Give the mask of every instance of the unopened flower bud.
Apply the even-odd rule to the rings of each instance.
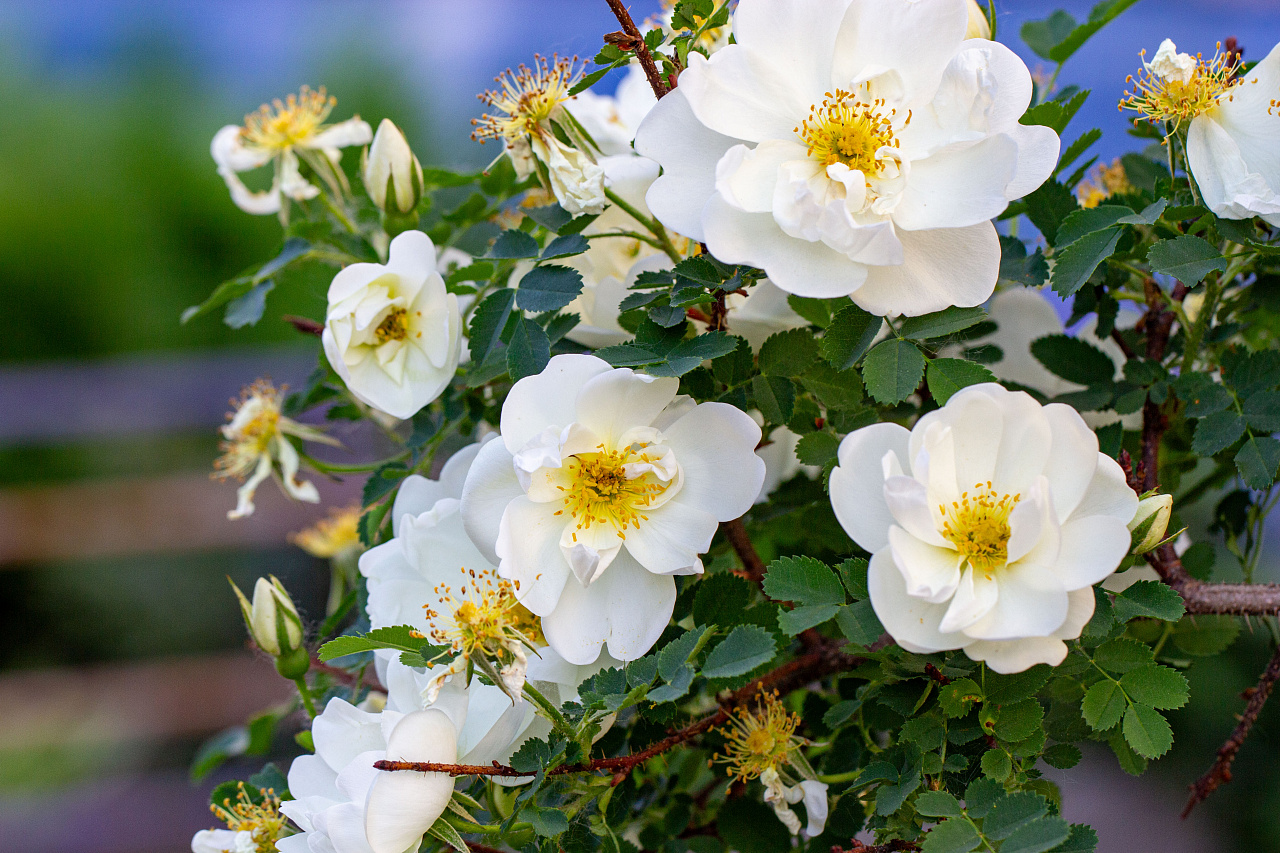
[[[980,38],[991,39],[991,31],[987,16],[975,0],[968,0],[968,23],[965,35],[966,39]]]
[[[250,636],[260,648],[278,658],[285,657],[294,658],[302,645],[303,637],[301,621],[296,609],[283,585],[273,575],[269,579],[259,578],[255,584],[252,604],[232,581],[232,587],[238,599]]]
[[[422,167],[410,147],[402,131],[391,120],[383,118],[373,139],[362,160],[362,178],[368,194],[378,208],[390,215],[403,215],[413,211],[421,197],[423,185]]]
[[[1170,519],[1173,503],[1172,495],[1152,493],[1140,499],[1134,518],[1128,526],[1132,536],[1132,554],[1144,554],[1152,550],[1164,540]]]

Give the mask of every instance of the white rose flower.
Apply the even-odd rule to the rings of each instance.
[[[1039,392],[1049,398],[1084,390],[1083,386],[1060,377],[1048,370],[1031,354],[1031,344],[1039,338],[1065,333],[1063,321],[1043,291],[1021,287],[1013,287],[995,294],[987,308],[989,317],[999,326],[992,334],[968,342],[967,346],[993,344],[1001,350],[1001,359],[986,365],[998,379],[1015,383]],[[1091,315],[1080,323],[1073,336],[1094,346],[1106,354],[1115,365],[1114,378],[1119,379],[1123,377],[1123,365],[1127,359],[1117,343],[1109,335],[1106,339],[1097,337],[1097,317]],[[1081,412],[1086,423],[1093,428],[1120,420],[1126,430],[1140,429],[1142,416],[1140,411],[1122,416],[1109,412]],[[1118,319],[1120,324],[1131,323],[1136,319],[1134,315],[1125,315]]]
[[[307,163],[330,187],[336,196],[348,190],[346,178],[340,167],[341,148],[369,143],[373,136],[369,125],[357,117],[332,125],[323,124],[337,100],[325,94],[324,87],[315,92],[304,86],[297,96],[289,95],[286,101],[277,100],[246,117],[244,125],[228,125],[220,129],[211,143],[211,154],[237,206],[251,214],[279,213],[282,221],[287,221],[285,198],[301,201],[316,197],[321,190],[303,178],[299,170],[300,160]],[[262,192],[251,192],[241,180],[238,173],[252,170],[274,162],[275,171],[270,189]]]
[[[859,429],[843,439],[829,485],[833,507],[843,528],[859,546],[872,553],[869,582],[872,605],[888,632],[907,651],[922,653],[956,649],[1002,673],[1018,672],[1039,663],[1060,664],[1067,650],[1063,640],[1077,637],[1095,609],[1092,585],[1110,576],[1130,550],[1129,524],[1138,504],[1117,462],[1099,453],[1096,438],[1074,410],[1061,404],[1040,405],[1024,392],[1011,392],[993,383],[962,388],[943,408],[923,416],[911,431],[889,422]]]
[[[650,209],[666,226],[706,245],[722,261],[760,266],[782,290],[810,297],[850,296],[874,313],[917,315],[955,305],[976,306],[992,295],[1001,254],[991,218],[1047,179],[1056,163],[1060,140],[1050,128],[1018,124],[1032,94],[1031,76],[1022,62],[1003,44],[965,37],[969,14],[965,0],[806,0],[788,3],[742,0],[734,16],[735,43],[706,59],[693,53],[675,91],[662,99],[641,125],[636,150],[662,164],[664,172],[647,195]]]
[[[1207,206],[1219,217],[1243,220],[1257,215],[1273,227],[1280,227],[1280,45],[1276,45],[1248,74],[1243,81],[1218,97],[1213,105],[1190,122],[1186,144],[1188,164]]]
[[[462,498],[462,517],[473,542],[513,585],[522,604],[540,617],[548,644],[574,665],[594,661],[605,643],[614,659],[635,660],[651,647],[668,623],[676,596],[673,575],[701,573],[700,554],[707,550],[720,522],[737,518],[750,508],[764,479],[764,463],[754,453],[761,429],[742,411],[721,403],[698,404],[677,395],[678,381],[613,368],[593,355],[555,356],[541,374],[517,381],[502,407],[500,440],[483,445],[468,475]]]
[[[354,396],[374,408],[398,418],[408,418],[439,396],[455,375],[461,352],[461,320],[457,297],[448,293],[437,269],[437,253],[431,239],[420,231],[405,231],[392,240],[387,264],[355,263],[341,270],[330,285],[323,343],[327,358]]]

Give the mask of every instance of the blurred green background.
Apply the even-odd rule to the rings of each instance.
[[[207,152],[217,128],[307,82],[339,97],[334,117],[395,118],[425,164],[475,167],[494,154],[467,141],[477,93],[502,69],[542,53],[593,55],[601,34],[617,28],[602,0],[484,0],[390,3],[272,0],[268,2],[29,2],[0,5],[0,294],[0,604],[0,848],[13,853],[154,853],[187,849],[191,833],[212,823],[203,805],[210,782],[190,784],[185,770],[201,740],[288,695],[269,665],[244,652],[242,626],[224,575],[247,589],[260,574],[279,574],[311,616],[322,615],[328,568],[287,544],[285,536],[324,514],[325,509],[288,504],[267,485],[252,520],[227,522],[235,488],[207,479],[227,398],[260,375],[300,384],[314,365],[317,347],[278,318],[284,313],[320,316],[327,280],[303,277],[278,288],[260,325],[234,332],[212,317],[181,326],[177,317],[223,280],[270,256],[280,238],[275,217],[250,217],[233,206]],[[1273,768],[1280,711],[1268,709],[1236,765],[1236,780],[1182,825],[1182,787],[1208,765],[1267,658],[1266,631],[1257,626],[1227,655],[1192,667],[1193,705],[1174,714],[1178,743],[1139,786],[1123,778],[1112,757],[1101,752],[1061,779],[1069,817],[1098,827],[1103,851],[1280,849],[1280,777]],[[1130,147],[1113,105],[1141,47],[1151,50],[1165,34],[1194,51],[1236,34],[1256,60],[1280,37],[1280,4],[1147,0],[1082,52],[1062,77],[1098,90],[1074,131],[1096,124],[1108,130],[1103,152],[1111,157]],[[1012,45],[1020,22],[1049,12],[1039,0],[998,1],[1003,40]],[[341,505],[357,495],[359,483],[323,482],[325,505]],[[1211,501],[1186,513],[1196,535],[1206,527]],[[638,19],[657,9],[656,0],[632,4]],[[1258,579],[1278,575],[1272,549]],[[287,761],[291,746],[284,737],[272,754]],[[1064,2],[1079,19],[1090,3]]]

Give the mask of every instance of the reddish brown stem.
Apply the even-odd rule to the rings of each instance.
[[[722,523],[721,528],[725,534],[731,546],[743,564],[743,569],[739,574],[756,584],[762,583],[766,570],[766,566],[755,549],[752,543],[741,518]]]
[[[323,324],[309,318],[295,315],[285,315],[280,318],[289,323],[298,331],[304,334],[319,336],[323,334],[324,328]]]
[[[1280,649],[1277,649],[1259,680],[1257,686],[1246,691],[1247,700],[1245,709],[1230,737],[1218,751],[1216,759],[1211,768],[1191,786],[1191,797],[1180,815],[1185,819],[1196,805],[1204,800],[1221,785],[1232,780],[1231,765],[1272,692],[1280,675]]]
[[[1189,575],[1171,546],[1167,544],[1145,555],[1148,562],[1168,585],[1174,588],[1182,597],[1188,613],[1197,614],[1269,615],[1280,614],[1280,584],[1230,584],[1201,582]]]
[[[621,0],[607,0],[608,4],[621,25],[625,34],[633,40],[632,51],[636,56],[656,97],[660,99],[671,89],[664,80],[647,45],[645,44],[643,36]]]

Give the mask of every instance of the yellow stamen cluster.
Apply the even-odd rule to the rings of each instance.
[[[328,517],[320,520],[310,527],[289,535],[289,541],[313,556],[328,559],[359,546],[358,522],[361,515],[361,509],[358,504],[345,507],[336,507],[331,509]]]
[[[277,852],[276,841],[283,835],[290,834],[286,831],[287,819],[279,813],[280,800],[271,789],[259,789],[258,802],[254,802],[242,781],[238,786],[237,796],[234,802],[229,798],[224,799],[221,804],[211,804],[210,809],[217,819],[225,823],[228,829],[236,832],[247,831],[251,833],[258,853],[273,853]]]
[[[942,536],[953,544],[975,570],[989,572],[1007,563],[1007,548],[1011,533],[1009,518],[1021,495],[1000,494],[993,489],[991,481],[975,484],[972,492],[966,490],[957,501],[953,501],[949,507],[941,503],[938,508],[943,520]]]
[[[215,462],[215,477],[221,479],[236,478],[242,480],[252,473],[262,455],[268,452],[271,441],[279,436],[282,399],[287,386],[276,389],[269,380],[259,379],[241,392],[240,398],[230,400],[234,410],[226,415],[229,423],[222,428],[223,440],[219,443],[222,454]],[[246,416],[241,420],[242,413]]]
[[[309,138],[320,130],[336,103],[336,98],[327,95],[324,87],[314,91],[304,85],[297,96],[290,94],[284,102],[276,98],[271,105],[264,104],[257,111],[246,116],[243,135],[247,144],[260,148],[272,150],[283,150]]]
[[[509,654],[511,645],[518,642],[531,648],[539,644],[542,637],[540,619],[517,601],[516,594],[518,587],[508,580],[499,578],[491,571],[478,572],[462,567],[463,581],[456,591],[447,584],[438,584],[433,590],[442,603],[444,613],[424,604],[425,615],[431,627],[428,637],[435,644],[448,646],[454,653],[468,658],[477,653],[489,658],[505,659]]]
[[[579,531],[600,523],[610,523],[624,540],[627,528],[638,528],[640,520],[648,520],[645,510],[672,484],[649,472],[637,477],[628,477],[625,467],[629,464],[650,463],[657,460],[645,449],[633,446],[609,451],[604,444],[599,444],[596,452],[578,454],[570,458],[564,466],[570,483],[557,487],[564,493],[563,508],[553,513],[558,516],[568,512]],[[577,542],[576,532],[571,536]]]
[[[1082,207],[1089,208],[1096,207],[1112,195],[1128,192],[1133,190],[1121,161],[1117,158],[1110,165],[1096,164],[1082,182],[1077,186],[1075,194]]]
[[[471,122],[476,127],[471,137],[482,143],[490,139],[512,142],[535,133],[541,133],[557,107],[569,97],[568,93],[583,75],[576,56],[571,59],[552,57],[551,62],[536,54],[533,69],[520,64],[516,71],[509,70],[495,79],[500,89],[487,91],[477,96],[483,102],[494,109],[497,114],[486,114]]]
[[[382,344],[392,341],[403,341],[409,334],[407,310],[403,308],[393,308],[381,322],[374,333],[378,343]]]
[[[791,753],[807,741],[793,734],[800,723],[800,717],[786,709],[778,700],[776,691],[768,692],[762,690],[758,695],[755,709],[740,706],[730,717],[727,725],[717,729],[726,739],[724,751],[715,757],[725,764],[727,775],[744,782],[758,777],[769,768],[777,768],[790,759]]]
[[[1119,103],[1119,108],[1131,110],[1140,114],[1135,123],[1145,120],[1157,126],[1170,125],[1176,130],[1185,123],[1216,106],[1224,95],[1231,100],[1230,90],[1242,82],[1236,75],[1239,65],[1239,55],[1229,52],[1223,53],[1219,44],[1214,56],[1206,62],[1200,53],[1196,55],[1197,64],[1188,82],[1165,78],[1145,67],[1136,80],[1131,74],[1125,82],[1133,87]],[[1145,60],[1145,50],[1139,53]]]
[[[881,98],[866,103],[852,93],[838,89],[833,93],[826,93],[822,105],[813,105],[809,116],[795,131],[808,146],[808,155],[828,166],[840,162],[871,177],[879,172],[877,153],[882,147],[899,147],[893,125],[897,110],[884,111],[885,103]],[[911,120],[909,112],[905,123]]]

